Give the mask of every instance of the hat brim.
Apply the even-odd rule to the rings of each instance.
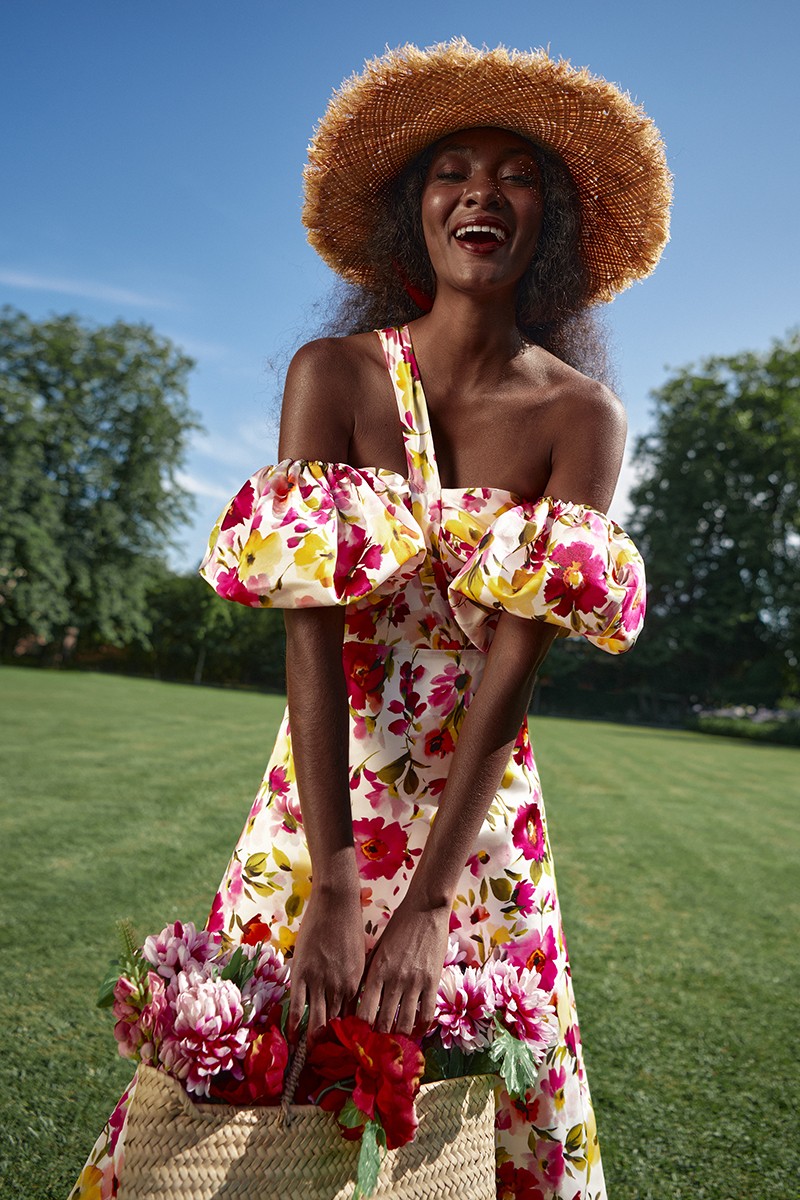
[[[615,86],[540,50],[524,53],[501,48],[480,51],[459,39],[423,50],[408,44],[367,63],[362,73],[345,82],[333,96],[312,141],[304,174],[305,198],[303,217],[310,243],[328,264],[349,282],[369,287],[376,283],[376,269],[368,253],[385,190],[414,157],[441,138],[460,129],[481,126],[506,128],[556,151],[564,161],[577,189],[581,210],[580,251],[589,273],[591,301],[604,301],[654,270],[668,238],[671,180],[660,132],[639,106]]]

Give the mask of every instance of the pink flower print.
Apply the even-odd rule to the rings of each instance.
[[[557,951],[553,928],[547,927],[543,933],[533,929],[521,938],[507,943],[504,947],[505,956],[508,962],[532,971],[539,976],[539,987],[546,992],[551,992],[558,973],[556,961]]]
[[[446,966],[443,971],[436,997],[434,1024],[444,1047],[449,1049],[455,1046],[468,1054],[490,1045],[489,1031],[494,1011],[492,991],[488,979],[475,968],[470,967],[462,971],[458,966]]]
[[[643,574],[636,564],[631,563],[626,566],[624,578],[619,581],[624,585],[624,594],[621,605],[620,618],[620,624],[626,633],[633,633],[639,630],[644,620],[646,612],[646,592]]]
[[[547,1078],[542,1081],[541,1087],[544,1094],[551,1098],[557,1110],[561,1110],[564,1106],[565,1099],[564,1094],[564,1090],[566,1083],[566,1072],[563,1066],[559,1068],[550,1068]]]
[[[242,867],[239,861],[235,860],[232,865],[224,885],[227,893],[226,898],[228,905],[236,906],[241,899],[243,894],[243,890]]]
[[[511,901],[517,908],[521,915],[526,916],[530,915],[534,911],[535,905],[535,886],[528,880],[522,880],[515,887],[512,894]]]
[[[252,483],[248,480],[232,500],[220,526],[221,532],[239,525],[252,515],[254,499],[254,489]]]
[[[109,1154],[113,1156],[121,1133],[125,1126],[129,1096],[133,1084],[133,1080],[123,1093],[108,1122],[110,1132],[109,1149]]]
[[[535,1139],[533,1149],[533,1155],[525,1156],[531,1171],[539,1185],[547,1189],[557,1189],[563,1180],[565,1168],[562,1142]]]
[[[541,1099],[537,1092],[531,1092],[523,1096],[512,1098],[503,1090],[498,1105],[498,1115],[497,1127],[513,1131],[524,1128],[528,1131],[531,1125],[541,1125]],[[502,1114],[503,1124],[499,1123]]]
[[[360,819],[353,822],[353,828],[359,873],[364,879],[393,878],[406,862],[408,838],[402,827],[397,823],[386,824],[382,817]]]
[[[347,537],[340,537],[334,573],[334,587],[337,596],[353,600],[368,594],[374,586],[366,572],[380,567],[381,559],[381,549],[379,545],[368,541],[366,531],[358,525],[352,525],[347,528]]]
[[[462,499],[463,510],[470,513],[476,513],[485,508],[491,493],[490,489],[483,488],[477,489],[465,493]]]
[[[428,759],[435,757],[445,758],[455,750],[455,739],[448,728],[430,730],[425,739],[425,754]]]
[[[473,876],[477,878],[483,873],[483,869],[491,860],[491,856],[486,850],[479,850],[469,857],[466,864]]]
[[[259,602],[258,597],[252,593],[240,582],[237,567],[230,567],[217,573],[213,580],[213,587],[220,597],[250,606],[258,606]]]
[[[544,587],[544,600],[548,605],[557,600],[551,611],[560,616],[568,617],[573,610],[586,613],[602,608],[606,601],[608,591],[606,579],[605,565],[602,559],[594,553],[594,547],[588,543],[576,541],[555,546],[550,552],[549,561],[556,568]]]
[[[512,839],[515,846],[522,851],[524,858],[538,862],[544,861],[546,854],[544,829],[539,805],[535,801],[521,806],[517,813],[512,832]]]
[[[452,662],[443,671],[432,679],[429,700],[431,707],[450,712],[454,706],[459,694],[464,691],[469,679],[468,675],[459,664]]]
[[[206,925],[206,929],[211,933],[218,933],[222,931],[224,927],[223,904],[222,896],[219,891],[215,896],[209,916]]]

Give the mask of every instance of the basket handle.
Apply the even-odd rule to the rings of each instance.
[[[288,1129],[291,1124],[292,1118],[291,1109],[301,1072],[305,1063],[307,1051],[307,1039],[305,1031],[301,1036],[294,1052],[289,1069],[286,1076],[280,1103],[282,1125],[284,1129]]]

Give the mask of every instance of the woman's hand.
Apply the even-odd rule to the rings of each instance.
[[[289,1038],[294,1040],[307,1002],[309,1006],[309,1033],[324,1025],[332,1018],[343,1014],[357,996],[364,971],[366,948],[359,887],[329,889],[312,885],[312,891],[300,928],[291,964],[291,995],[288,1026]]]
[[[395,1031],[410,1035],[415,1027],[420,1031],[426,1030],[433,1020],[436,996],[448,945],[450,907],[443,905],[437,907],[419,906],[407,896],[390,919],[369,960],[363,992],[359,1003],[358,1014],[378,1031]]]

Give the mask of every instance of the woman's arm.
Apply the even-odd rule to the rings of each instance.
[[[351,817],[348,765],[348,695],[342,663],[344,608],[285,610],[287,642],[286,669],[291,743],[303,824],[312,862],[312,890],[302,919],[293,957],[289,1032],[293,1035],[308,1002],[310,1030],[340,1013],[357,993],[365,963],[365,942]],[[343,376],[339,345],[327,340],[304,346],[293,359],[287,377],[281,420],[279,457],[313,459],[331,462],[347,461],[351,429],[346,397],[337,394],[336,383]]]
[[[500,617],[479,688],[466,714],[434,824],[406,895],[393,916],[371,958],[359,1013],[379,1028],[411,1031],[416,1019],[422,1028],[430,1023],[447,942],[450,913],[459,877],[472,851],[485,816],[500,785],[529,701],[537,672],[558,632],[553,626],[503,613]],[[591,383],[581,396],[574,412],[565,412],[559,441],[554,445],[546,494],[565,500],[576,500],[604,511],[610,503],[619,471],[625,439],[625,416],[620,402],[605,389]]]

